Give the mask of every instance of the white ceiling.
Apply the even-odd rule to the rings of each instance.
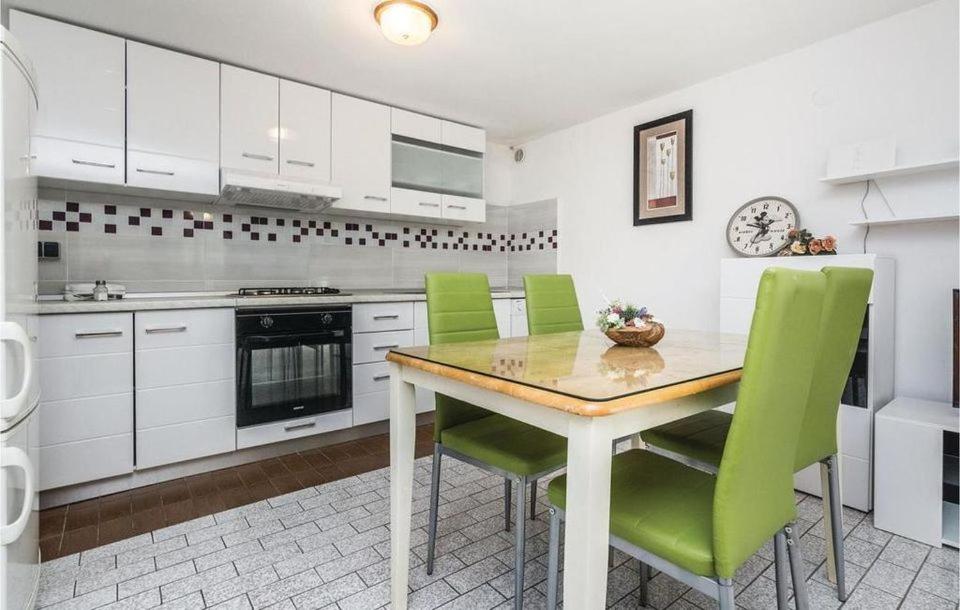
[[[486,127],[493,141],[513,143],[602,114],[811,43],[922,4],[929,0],[516,0],[427,0],[440,16],[440,25],[426,44],[412,48],[393,45],[381,37],[371,14],[377,0],[7,0],[5,4],[101,29],[416,110]]]

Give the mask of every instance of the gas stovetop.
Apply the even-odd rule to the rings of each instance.
[[[323,296],[347,294],[342,292],[338,289],[327,287],[258,287],[256,288],[242,288],[238,291],[237,296],[242,297],[299,296]]]

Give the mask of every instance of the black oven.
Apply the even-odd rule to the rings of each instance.
[[[351,311],[349,307],[283,307],[238,309],[236,318],[237,374],[237,427],[243,427],[351,408]]]

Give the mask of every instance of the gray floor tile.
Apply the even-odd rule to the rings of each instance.
[[[50,610],[87,610],[100,607],[116,600],[116,586],[108,586],[103,588],[97,589],[78,596],[47,607]]]
[[[248,591],[247,595],[254,608],[263,608],[288,598],[292,597],[321,585],[323,581],[314,570],[308,570],[298,574],[276,581],[262,587]]]
[[[373,587],[367,588],[361,591],[339,601],[338,605],[341,610],[367,610],[381,607],[387,604],[390,600],[390,582],[384,582]]]
[[[919,569],[923,563],[929,551],[930,547],[914,541],[898,536],[893,536],[881,553],[879,558],[890,563],[915,571]]]
[[[276,573],[271,566],[254,572],[238,576],[234,578],[207,586],[202,589],[203,597],[208,605],[215,605],[264,586],[278,580]]]
[[[847,602],[843,605],[844,610],[896,610],[902,599],[864,584],[861,584],[848,598]]]
[[[266,549],[265,551],[250,555],[233,561],[238,573],[242,574],[252,572],[264,567],[273,565],[286,560],[302,556],[302,552],[299,546],[294,542],[288,542],[278,546]]]
[[[155,562],[153,558],[149,558],[140,562],[110,570],[91,577],[82,577],[77,581],[76,588],[76,594],[78,595],[135,578],[155,571]]]
[[[310,610],[324,608],[365,589],[363,582],[356,574],[350,574],[341,578],[306,591],[293,597],[293,602],[299,610]]]
[[[150,589],[143,592],[107,605],[102,607],[111,610],[142,610],[159,607],[162,605],[161,595],[159,589]],[[199,605],[194,604],[192,608],[198,608],[202,607],[202,598]]]
[[[446,581],[440,580],[435,582],[428,586],[413,592],[408,598],[408,608],[411,610],[431,610],[441,606],[457,597],[457,593]]]
[[[164,601],[177,599],[229,580],[237,576],[237,572],[232,564],[224,564],[207,571],[192,575],[160,586],[160,592]]]
[[[492,587],[489,585],[485,584],[477,588],[446,603],[438,607],[442,610],[485,610],[495,607],[506,599]]]
[[[335,549],[328,550],[323,557],[319,554],[310,558],[319,564],[315,569],[325,582],[329,582],[378,562],[382,560],[380,556],[373,548],[368,547],[350,555],[334,558],[334,554],[340,555]]]
[[[159,542],[205,528],[216,525],[216,520],[213,515],[208,515],[202,517],[174,525],[152,532],[153,542]]]
[[[905,596],[915,576],[915,572],[880,559],[879,558],[867,572],[862,581],[865,584],[900,598]]]
[[[118,590],[118,599],[122,599],[149,589],[158,587],[192,575],[196,573],[195,567],[192,562],[185,562],[159,570],[119,583]]]
[[[914,586],[908,593],[900,607],[901,610],[956,610],[957,604],[931,594]]]
[[[229,563],[250,555],[262,552],[263,548],[257,540],[252,541],[236,546],[224,548],[194,559],[198,572],[203,572],[222,564]],[[211,540],[219,541],[219,538]],[[198,546],[205,543],[199,543]]]
[[[958,557],[960,557],[960,552],[956,549],[945,546],[941,548],[931,548],[927,558],[926,562],[938,567],[956,572],[960,567],[958,564]]]
[[[936,595],[954,602],[958,602],[958,576],[957,571],[947,570],[928,563],[923,566],[917,576],[914,586],[922,590]]]

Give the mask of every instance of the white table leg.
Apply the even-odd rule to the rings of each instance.
[[[567,489],[565,546],[564,603],[565,608],[588,609],[602,609],[606,606],[609,530],[611,455],[611,437],[603,433],[599,421],[589,418],[577,418],[570,423],[568,442]]]
[[[415,412],[415,390],[413,385],[401,379],[401,366],[389,362],[390,380],[390,467],[391,593],[392,607],[400,610],[407,607],[411,517],[412,487],[415,452],[416,417]]]

